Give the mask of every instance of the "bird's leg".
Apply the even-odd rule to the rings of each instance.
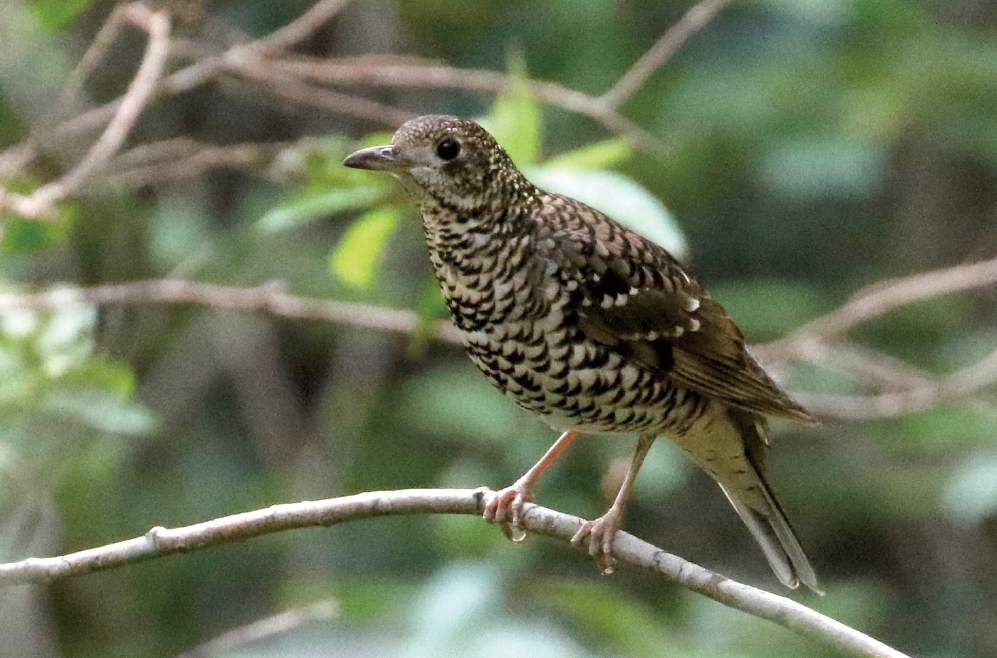
[[[613,503],[604,515],[592,521],[585,521],[570,542],[577,545],[588,538],[589,554],[594,557],[605,575],[615,572],[616,561],[612,553],[615,537],[621,522],[625,506],[639,470],[656,436],[652,435],[641,435],[629,469]]]
[[[498,523],[504,535],[512,541],[523,541],[525,534],[515,539],[513,535],[513,529],[520,529],[524,503],[533,501],[535,486],[541,475],[558,457],[561,453],[580,434],[574,431],[565,431],[547,451],[540,460],[513,484],[498,491],[484,506],[483,517],[489,523]]]

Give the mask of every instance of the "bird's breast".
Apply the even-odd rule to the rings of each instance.
[[[592,340],[585,334],[572,307],[572,289],[557,276],[557,267],[538,255],[529,235],[478,235],[473,231],[431,231],[427,222],[427,238],[432,264],[448,307],[472,361],[492,383],[526,409],[537,414],[558,430],[573,429],[592,433],[681,432],[701,413],[702,398],[673,384],[669,378],[627,361],[609,345]]]

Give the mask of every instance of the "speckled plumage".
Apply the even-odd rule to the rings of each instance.
[[[718,482],[763,549],[780,580],[792,588],[801,581],[816,590],[815,575],[764,476],[765,415],[813,420],[807,412],[782,392],[745,349],[742,332],[666,250],[575,199],[537,189],[516,168],[495,140],[473,121],[446,116],[429,116],[411,120],[397,131],[390,146],[362,150],[346,159],[347,166],[391,171],[412,192],[421,209],[431,261],[448,306],[472,361],[500,390],[562,432],[565,446],[577,433],[636,433],[641,438],[634,464],[618,499],[607,515],[583,528],[575,539],[590,539],[590,551],[610,571],[613,539],[626,495],[653,437],[667,436]],[[516,526],[523,502],[531,499],[536,478],[561,449],[557,447],[519,482],[501,492],[485,517]]]

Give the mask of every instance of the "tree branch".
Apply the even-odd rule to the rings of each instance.
[[[60,178],[37,189],[29,196],[0,192],[0,200],[22,215],[36,219],[51,219],[57,216],[53,204],[71,194],[89,177],[103,166],[117,151],[128,135],[155,90],[169,54],[169,37],[171,26],[169,14],[165,10],[153,11],[138,2],[125,8],[125,17],[146,30],[149,36],[145,55],[127,91],[121,98],[114,113],[101,136],[92,146],[86,155],[75,167]]]
[[[178,655],[174,658],[202,658],[233,653],[249,644],[266,638],[285,633],[309,621],[322,621],[334,619],[339,616],[339,603],[334,600],[326,599],[311,604],[291,609],[226,632],[211,640]]]
[[[268,312],[278,316],[302,319],[316,319],[344,325],[370,328],[393,333],[410,334],[419,328],[420,320],[415,312],[404,309],[392,309],[361,303],[299,297],[286,293],[279,283],[274,282],[251,288],[200,283],[177,279],[165,279],[130,283],[101,285],[90,287],[64,287],[36,293],[0,293],[0,315],[24,310],[47,312],[70,308],[113,304],[188,303],[220,308]],[[461,339],[450,321],[439,321],[435,328],[437,337],[446,342],[459,343]]]
[[[648,51],[607,91],[596,99],[610,108],[617,108],[637,92],[654,72],[666,63],[677,50],[684,44],[687,39],[707,25],[731,0],[704,0],[687,11],[680,20],[670,27]]]
[[[853,327],[870,319],[881,316],[897,308],[940,295],[981,287],[997,283],[997,258],[976,263],[956,266],[878,282],[857,291],[848,302],[834,311],[808,322],[784,338],[768,344],[772,349],[785,347],[799,341],[826,340],[842,334]]]
[[[400,334],[414,333],[421,325],[418,315],[411,310],[387,308],[363,303],[301,297],[287,293],[277,281],[254,287],[244,287],[202,283],[180,279],[163,279],[85,287],[54,287],[44,291],[0,293],[0,315],[21,311],[53,312],[65,309],[91,306],[178,303],[273,314],[282,317],[318,320]],[[822,416],[849,419],[867,419],[889,417],[922,411],[938,404],[963,399],[997,382],[997,350],[961,370],[940,377],[926,376],[915,372],[903,362],[857,349],[842,351],[845,346],[835,346],[835,354],[840,353],[846,371],[862,367],[864,373],[875,373],[879,381],[895,388],[901,379],[914,385],[873,395],[851,395],[794,393],[800,402]],[[882,312],[900,305],[899,300],[916,301],[922,297],[909,290],[910,279],[931,284],[920,290],[924,296],[970,287],[970,281],[980,285],[989,269],[971,269],[977,266],[961,266],[868,287],[871,291],[882,290],[883,300],[874,307]],[[766,362],[775,363],[798,359],[827,366],[837,363],[828,353],[831,346],[798,330],[793,335],[805,336],[787,346],[782,345],[785,339],[751,348]],[[461,338],[452,323],[442,319],[435,324],[434,335],[444,342],[460,344]],[[824,317],[843,315],[854,319],[858,315],[843,312],[852,304],[877,297],[879,293],[860,294],[851,302]]]
[[[0,585],[39,583],[111,569],[151,559],[249,539],[279,531],[318,526],[330,526],[346,522],[384,516],[422,514],[457,514],[480,515],[487,499],[496,494],[486,488],[473,489],[420,489],[363,493],[334,499],[275,505],[268,508],[234,515],[176,529],[154,527],[141,537],[57,557],[28,559],[0,565]],[[906,658],[903,654],[860,632],[787,598],[742,584],[668,553],[625,532],[620,532],[616,538],[615,553],[621,564],[639,567],[658,573],[668,580],[728,606],[770,621],[849,656],[872,658]],[[526,530],[569,542],[581,525],[583,519],[528,503],[522,520]]]

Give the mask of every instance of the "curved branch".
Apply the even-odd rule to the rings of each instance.
[[[35,190],[30,196],[19,198],[13,194],[8,195],[8,203],[19,213],[35,219],[49,219],[57,217],[53,204],[71,194],[88,178],[105,165],[121,146],[157,88],[169,54],[169,37],[171,26],[169,14],[165,10],[154,11],[140,4],[129,5],[124,12],[125,16],[148,32],[148,42],[145,54],[137,71],[125,94],[121,98],[103,133],[80,162],[62,177]]]
[[[18,311],[35,311],[48,312],[71,308],[115,304],[188,303],[220,308],[268,312],[278,316],[305,319],[317,319],[339,324],[362,327],[403,334],[414,333],[420,326],[420,319],[414,311],[381,307],[362,303],[299,297],[285,292],[277,281],[250,288],[201,283],[178,279],[164,279],[86,287],[56,287],[39,293],[0,293],[0,315]],[[450,321],[440,321],[435,326],[436,336],[445,342],[460,343],[460,337]]]
[[[997,283],[997,258],[975,263],[956,266],[878,282],[857,291],[848,302],[830,313],[821,316],[805,324],[786,337],[768,344],[769,348],[776,349],[796,342],[826,339],[836,336],[861,323],[912,303],[941,295],[985,286]]]
[[[609,107],[617,108],[637,92],[657,69],[664,65],[679,48],[684,44],[687,39],[707,25],[731,0],[704,0],[688,10],[679,21],[672,25],[644,55],[608,90],[597,99]]]
[[[328,526],[350,521],[384,516],[422,514],[457,514],[480,515],[487,499],[496,494],[486,488],[473,489],[420,489],[363,493],[339,498],[279,505],[174,529],[154,527],[141,537],[53,558],[36,558],[0,565],[0,585],[49,582],[58,579],[106,570],[155,558],[248,539],[280,531],[307,527]],[[625,532],[619,532],[614,550],[620,563],[653,571],[676,583],[728,606],[770,621],[850,656],[873,658],[907,658],[903,654],[860,632],[787,598],[742,584],[668,553]],[[582,519],[528,503],[522,520],[526,530],[569,542],[582,524]]]

